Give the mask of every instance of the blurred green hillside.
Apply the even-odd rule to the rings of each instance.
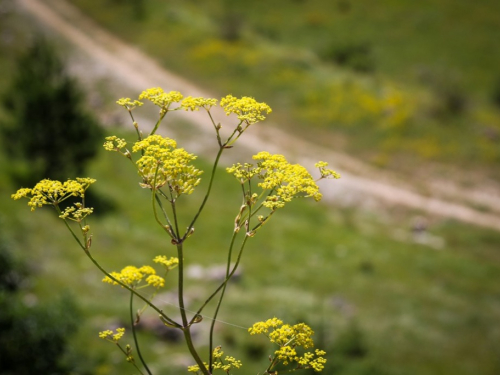
[[[500,158],[500,51],[497,47],[500,36],[500,4],[496,1],[412,1],[286,0],[266,1],[216,0],[208,2],[199,0],[177,0],[166,2],[159,0],[70,0],[102,25],[154,56],[167,67],[203,85],[217,94],[251,95],[267,102],[276,110],[273,120],[280,126],[338,150],[354,154],[375,165],[393,168],[408,174],[430,174],[435,164],[459,165],[474,170],[476,176],[500,178],[498,165]]]
[[[228,354],[242,359],[245,365],[241,374],[255,374],[263,369],[270,348],[248,336],[246,330],[228,324],[246,327],[257,321],[275,316],[291,321],[306,321],[315,329],[318,346],[328,350],[328,366],[324,374],[357,375],[369,374],[408,375],[468,374],[493,375],[500,373],[500,233],[439,218],[428,218],[427,231],[415,231],[415,222],[423,213],[390,207],[372,212],[298,201],[277,214],[250,243],[243,260],[243,272],[239,282],[230,285],[220,318],[216,338]],[[253,43],[275,57],[269,61],[269,72],[283,62],[286,55],[305,90],[316,90],[308,77],[338,77],[352,83],[353,90],[370,89],[397,82],[397,70],[391,78],[379,61],[371,73],[320,60],[318,56],[298,53],[309,48],[305,41],[297,40],[300,48],[284,44],[282,51],[274,47],[280,33],[259,30],[246,17],[240,40],[224,38],[217,27],[215,7],[212,15],[202,2],[155,3],[144,0],[135,5],[145,4],[143,19],[131,1],[107,0],[100,3],[88,0],[79,4],[93,9],[102,21],[113,19],[112,27],[151,51],[156,50],[180,72],[184,62],[175,56],[185,56],[185,68],[196,81],[203,82],[215,90],[265,97],[278,113],[279,122],[288,126],[287,119],[296,121],[291,131],[303,131],[299,108],[293,103],[301,98],[293,79],[283,81],[282,91],[272,93],[272,74],[257,82],[251,77],[266,58],[246,70],[252,74],[235,79],[239,65],[225,64],[228,76],[224,75],[213,59],[189,58],[188,48],[201,48],[200,30],[213,30],[209,37],[222,46],[221,54],[237,47],[243,57]],[[113,375],[132,373],[132,369],[112,345],[97,338],[98,331],[127,322],[127,294],[100,281],[102,277],[81,252],[55,213],[46,208],[31,213],[25,202],[14,202],[9,197],[17,188],[6,173],[12,159],[2,151],[0,155],[0,198],[2,233],[15,255],[29,263],[33,281],[25,291],[28,301],[49,301],[63,292],[70,292],[80,305],[79,330],[71,340],[71,351],[65,361],[74,365],[74,374]],[[129,264],[146,265],[157,254],[174,255],[172,246],[151,217],[148,191],[139,188],[137,175],[125,159],[102,150],[89,167],[88,174],[99,181],[92,188],[98,195],[114,203],[116,211],[91,217],[94,254],[108,270],[118,270]],[[240,204],[238,183],[221,169],[214,189],[215,193],[187,245],[186,261],[191,265],[210,266],[223,263],[232,222]],[[15,68],[14,58],[27,46],[36,25],[12,13],[1,17],[0,91],[4,92]],[[185,374],[186,365],[191,363],[182,344],[160,340],[150,331],[142,331],[143,351],[156,374]],[[345,137],[353,142],[332,142],[334,148],[363,149],[353,141],[381,132],[373,141],[379,147],[386,133],[362,121],[344,125],[339,122],[313,124],[318,132],[335,124],[331,137]],[[213,284],[191,278],[188,283],[189,308],[194,309]],[[485,86],[467,86],[468,100],[496,117],[496,110],[487,103]],[[187,223],[190,211],[199,204],[203,184],[185,203],[180,220]],[[312,2],[290,1],[277,19]],[[402,85],[411,93],[424,90],[418,80],[410,78]],[[449,125],[457,137],[462,137],[459,119],[451,115]],[[166,310],[171,308],[173,290],[159,296]],[[134,140],[134,134],[121,129],[109,128],[109,132]],[[254,19],[271,17],[272,12],[262,10]],[[211,160],[199,160],[199,167],[208,170]],[[457,152],[455,161],[467,163],[466,155]],[[226,61],[235,61],[241,56],[238,52]],[[387,157],[394,158],[397,151],[390,149]],[[444,136],[449,128],[440,124]],[[346,14],[354,14],[352,3]]]

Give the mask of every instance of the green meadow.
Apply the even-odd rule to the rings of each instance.
[[[305,136],[304,125],[312,127],[311,137],[321,133],[343,142],[332,142],[332,147],[354,152],[375,163],[393,166],[392,158],[402,155],[409,160],[428,160],[466,165],[475,154],[486,172],[491,175],[498,157],[496,148],[490,158],[480,153],[482,138],[469,122],[477,109],[492,117],[495,130],[498,112],[487,100],[489,63],[474,60],[467,52],[479,47],[477,40],[493,42],[495,35],[483,21],[490,18],[496,3],[457,6],[443,19],[443,9],[449,10],[451,2],[441,2],[440,8],[420,15],[422,33],[415,37],[422,49],[399,49],[412,34],[420,11],[432,3],[386,2],[383,12],[370,2],[275,1],[276,9],[266,10],[264,2],[256,1],[254,10],[247,13],[239,1],[224,14],[224,2],[214,1],[213,9],[201,1],[170,2],[144,1],[143,15],[132,8],[133,1],[74,1],[77,5],[118,34],[157,55],[166,65],[217,92],[252,95],[267,101],[277,111],[274,120]],[[468,374],[494,375],[500,373],[500,233],[442,218],[430,217],[427,232],[420,237],[411,230],[417,217],[426,214],[397,207],[382,207],[372,211],[322,202],[296,200],[275,215],[246,246],[239,280],[230,284],[217,326],[216,343],[245,364],[240,374],[256,374],[263,371],[272,347],[247,333],[245,327],[274,316],[290,322],[306,321],[316,332],[317,346],[326,349],[328,362],[324,374],[360,375],[367,374],[409,375]],[[67,292],[75,298],[81,312],[78,331],[71,337],[67,361],[75,365],[74,374],[114,375],[135,373],[116,348],[97,337],[99,331],[128,323],[128,294],[119,288],[101,282],[102,276],[80,249],[53,210],[45,208],[31,212],[25,201],[12,201],[9,196],[18,189],[7,174],[11,161],[2,151],[0,155],[0,234],[11,252],[30,267],[29,283],[23,290],[25,300],[51,304]],[[92,253],[106,269],[117,271],[127,265],[148,265],[156,254],[175,255],[175,248],[152,217],[148,190],[139,188],[139,178],[126,158],[102,150],[89,166],[87,176],[98,179],[91,189],[101,200],[90,220],[93,236]],[[445,113],[446,123],[417,116],[389,126],[380,111],[347,121],[343,116],[360,107],[359,99],[381,107],[379,93],[407,78],[400,91],[412,104],[435,94],[412,73],[412,61],[419,57],[427,65],[441,45],[434,32],[438,21],[448,20],[453,25],[466,15],[476,34],[453,41],[463,47],[434,68],[439,72],[453,62],[464,77],[461,82],[470,105],[461,116]],[[186,264],[205,267],[224,264],[234,219],[240,206],[239,183],[220,167],[212,195],[192,237],[186,243]],[[140,331],[144,356],[156,374],[186,374],[186,366],[192,364],[183,343],[159,338],[151,330]],[[322,27],[333,35],[342,31],[355,42],[372,43],[373,70],[366,70],[366,62],[328,62],[317,35]],[[15,67],[13,59],[23,47],[27,32],[19,21],[9,26],[19,44],[5,44],[0,59],[0,79],[7,83]],[[206,172],[201,186],[181,201],[180,222],[188,224],[203,196],[212,160],[201,158],[196,163]],[[195,310],[217,282],[187,278],[188,309]],[[427,156],[419,147],[432,147],[422,140],[435,138],[438,143],[452,135],[459,146],[469,138],[469,149],[456,146]],[[175,315],[175,270],[158,298],[163,308]],[[326,114],[323,100],[330,100],[340,87],[350,90],[338,114]],[[105,131],[134,141],[134,134],[122,128],[109,128]],[[209,317],[203,320],[195,340],[202,345]],[[243,13],[242,26],[230,26],[232,17]],[[226,20],[228,30],[218,30],[216,20]],[[213,58],[225,57],[230,64],[218,66]],[[157,318],[150,310],[142,320],[153,321]],[[402,104],[396,110],[421,111]],[[179,138],[198,136],[180,131]],[[369,140],[375,143],[371,149],[364,149]],[[280,65],[282,76],[274,74]],[[391,31],[390,24],[401,27]],[[366,40],[367,30],[374,30]]]

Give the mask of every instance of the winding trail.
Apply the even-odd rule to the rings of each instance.
[[[347,155],[329,150],[295,137],[267,124],[266,126],[256,126],[245,133],[245,146],[254,151],[266,150],[291,155],[290,159],[296,160],[302,164],[310,166],[317,160],[328,160],[342,175],[342,179],[322,186],[325,198],[339,202],[349,202],[362,205],[365,201],[374,199],[385,204],[401,205],[426,212],[430,214],[457,219],[464,222],[494,229],[500,230],[500,191],[464,190],[451,183],[445,186],[428,183],[428,191],[436,192],[436,197],[423,195],[414,189],[408,181],[404,181],[389,172],[381,172]],[[111,77],[136,92],[140,92],[146,88],[160,86],[167,90],[181,91],[185,95],[211,97],[211,95],[192,83],[168,71],[144,53],[112,35],[65,1],[17,0],[23,11],[29,13],[55,32],[59,33],[72,44],[87,55]],[[200,131],[212,134],[213,130],[207,126],[206,113],[201,112],[177,113],[199,128]],[[223,123],[224,115],[220,111],[214,114],[217,120]],[[479,211],[473,206],[485,206],[488,212]]]

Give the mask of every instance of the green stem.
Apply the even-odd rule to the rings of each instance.
[[[157,178],[159,167],[159,165],[157,165],[153,181],[153,186],[151,187],[152,197],[151,201],[152,205],[153,212],[155,219],[160,226],[167,231],[167,233],[172,237],[170,238],[174,238],[174,236],[170,229],[169,231],[158,217],[155,201],[156,199],[156,201],[160,207],[168,224],[169,228],[173,227],[172,226],[168,217],[163,207],[159,198],[156,193],[157,190],[156,185]]]
[[[177,250],[179,262],[178,281],[178,298],[179,308],[182,320],[182,330],[184,334],[185,340],[189,350],[192,356],[198,365],[202,373],[206,375],[210,375],[210,373],[205,367],[202,361],[193,344],[190,329],[190,324],[188,324],[184,302],[184,267],[183,246],[182,242],[177,244]]]
[[[175,200],[172,196],[172,200],[170,201],[172,209],[173,219],[174,217],[175,233],[177,241],[179,238],[180,240],[180,235],[178,221],[176,209]]]
[[[131,109],[127,108],[130,116],[134,125],[134,127],[136,131],[138,139],[140,142],[142,139],[142,137],[138,127],[138,125],[136,126],[137,123],[136,122],[132,113]]]
[[[167,223],[171,228],[172,225],[168,216],[161,202],[160,197],[156,194],[155,193],[155,198],[157,203],[160,208]],[[163,192],[159,189],[157,190],[164,196],[165,196]]]
[[[212,371],[213,361],[212,350],[213,352],[213,333],[215,324],[215,320],[218,314],[219,309],[221,305],[222,299],[225,292],[226,287],[227,283],[225,282],[215,311],[214,316],[212,320],[210,328],[209,341],[209,370]],[[238,232],[234,231],[232,236],[228,254],[226,269],[226,274],[225,279],[228,280],[230,272],[230,265],[232,254],[232,252],[237,233]]]
[[[139,371],[140,375],[143,375],[143,373],[132,358],[132,360],[128,363],[130,363]],[[120,344],[116,343],[115,343],[126,357],[128,361],[128,356],[127,351],[122,348]]]
[[[221,148],[223,147],[222,141],[220,137],[220,134],[218,126],[216,125],[214,120],[212,116],[210,111],[208,109],[207,112],[213,125],[216,132],[217,139],[218,143]]]
[[[192,221],[188,227],[186,232],[182,238],[181,241],[182,242],[186,239],[189,234],[194,226],[194,225],[202,211],[209,197],[212,187],[215,175],[220,158],[224,149],[223,147],[220,147],[215,160],[214,163],[211,173],[211,175],[207,192],[198,210],[198,211]]]
[[[159,126],[159,125],[168,112],[168,106],[166,109],[162,110],[161,115],[160,113],[160,118],[159,118],[150,134],[149,134],[150,136],[155,134]]]
[[[135,325],[135,321],[133,313],[133,298],[134,294],[132,292],[130,295],[129,309],[130,313],[131,326],[135,345],[139,358],[144,367],[149,375],[153,375],[152,374],[142,356],[136,334]]]

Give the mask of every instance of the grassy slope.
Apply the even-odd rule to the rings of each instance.
[[[379,213],[376,217],[362,213],[298,201],[278,214],[251,242],[245,255],[243,280],[229,289],[228,298],[220,319],[243,327],[274,315],[292,320],[305,319],[315,328],[330,353],[330,363],[343,362],[342,373],[380,372],[394,374],[496,374],[500,370],[496,356],[500,334],[498,318],[500,314],[499,253],[500,237],[498,233],[467,226],[451,221],[434,221],[429,232],[445,241],[441,250],[409,241],[397,240],[408,235],[414,213],[394,209]],[[90,368],[104,359],[103,365],[90,371],[96,374],[120,374],[132,372],[112,346],[96,338],[96,333],[118,319],[125,320],[126,295],[100,282],[100,276],[76,247],[58,219],[48,209],[31,213],[24,203],[10,201],[9,196],[15,189],[4,174],[9,160],[5,155],[0,155],[0,202],[3,224],[13,250],[32,264],[35,273],[32,291],[42,301],[49,301],[63,290],[69,290],[77,296],[84,313],[80,332],[73,342],[74,351],[85,350]],[[103,151],[88,172],[99,181],[95,187],[101,194],[114,199],[118,205],[116,214],[92,218],[96,258],[111,269],[118,269],[130,263],[142,265],[159,253],[172,254],[172,248],[150,218],[146,191],[137,188],[137,178],[125,160]],[[216,184],[217,190],[190,241],[186,260],[190,263],[211,264],[224,262],[224,241],[231,229],[231,222],[239,202],[236,183],[221,171],[222,180]],[[369,352],[365,357],[342,362],[341,349],[332,350],[353,319],[358,322]],[[155,368],[174,374],[183,346],[154,344],[154,338],[145,335],[146,347]],[[228,353],[245,360],[246,334],[242,329],[221,325],[219,337]],[[189,294],[198,297],[210,285],[190,281]],[[260,369],[247,357],[244,373],[255,373]],[[2,55],[1,66],[13,67]],[[190,198],[193,202],[201,198],[195,195]],[[5,78],[10,70],[2,69]]]

